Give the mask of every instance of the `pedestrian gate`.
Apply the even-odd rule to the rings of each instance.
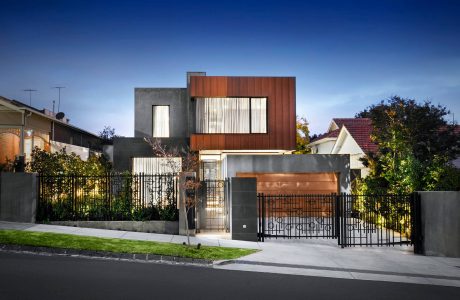
[[[337,239],[339,245],[343,247],[354,246],[383,246],[413,244],[416,253],[420,247],[420,200],[418,194],[407,195],[361,195],[339,194],[314,195],[310,194],[304,195],[274,195],[258,194],[258,232],[259,240],[263,241],[267,238],[320,238]]]
[[[197,211],[197,230],[202,231],[218,231],[229,232],[229,208],[228,201],[229,199],[228,180],[205,180],[200,182],[200,188],[199,195],[200,199],[199,204],[199,208]]]

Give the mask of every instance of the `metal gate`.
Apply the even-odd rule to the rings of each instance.
[[[259,240],[263,242],[265,238],[329,238],[336,239],[341,247],[358,246],[384,246],[410,244],[414,246],[414,252],[419,253],[421,244],[420,225],[420,199],[418,193],[407,195],[365,195],[367,196],[345,194],[313,195],[272,195],[258,194],[258,201],[259,218],[258,229]]]
[[[197,230],[214,231],[220,231],[229,232],[229,207],[228,203],[229,197],[228,180],[205,180],[201,182],[199,195],[200,201],[199,209],[197,211]]]

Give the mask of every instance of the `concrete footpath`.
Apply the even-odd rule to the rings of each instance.
[[[337,244],[337,240],[318,239],[302,240],[273,240],[262,243],[230,240],[217,236],[203,236],[192,237],[192,244],[200,243],[204,245],[228,247],[250,248],[262,250],[256,253],[236,260],[216,262],[214,268],[245,271],[300,275],[365,280],[387,281],[452,286],[460,287],[460,258],[452,258],[414,255],[411,247],[404,246],[386,247],[358,247],[341,249]],[[182,236],[96,229],[25,223],[0,222],[0,229],[12,229],[45,232],[51,232],[90,236],[178,243],[186,242],[186,237]]]

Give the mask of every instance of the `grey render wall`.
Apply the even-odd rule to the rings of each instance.
[[[258,215],[257,208],[257,185],[256,178],[242,178],[232,177],[230,183],[231,197],[230,201],[231,205],[231,209],[230,213],[231,217],[231,235],[233,240],[257,241],[257,219]]]
[[[135,88],[135,128],[134,137],[152,137],[152,105],[170,105],[170,138],[179,137],[183,138],[189,136],[189,131],[188,120],[190,101],[187,100],[187,88]]]
[[[340,180],[340,192],[350,192],[351,187],[350,182],[350,160],[349,155],[323,154],[307,155],[228,155],[224,164],[224,170],[226,167],[226,177],[235,177],[237,172],[279,172],[292,173],[315,172],[335,172],[340,173],[339,182]]]
[[[113,169],[120,172],[123,171],[132,171],[132,157],[153,157],[154,153],[150,145],[142,138],[120,137],[114,139],[113,144]],[[161,143],[167,147],[177,147],[179,148],[188,146],[188,139],[184,138],[160,138]]]
[[[12,173],[0,172],[0,220],[5,221],[35,223],[36,208],[38,195],[37,184],[37,175],[33,173]]]
[[[423,242],[424,251],[426,255],[444,256],[455,257],[460,257],[460,192],[449,192],[419,192],[421,196],[421,214]]]

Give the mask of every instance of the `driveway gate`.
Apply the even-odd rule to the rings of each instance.
[[[384,246],[410,244],[414,244],[414,249],[417,253],[420,246],[420,199],[417,193],[407,195],[370,195],[362,196],[346,194],[307,195],[272,195],[258,194],[258,201],[259,218],[258,227],[259,240],[263,242],[265,238],[326,238],[337,239],[339,245],[343,247],[354,246]]]

